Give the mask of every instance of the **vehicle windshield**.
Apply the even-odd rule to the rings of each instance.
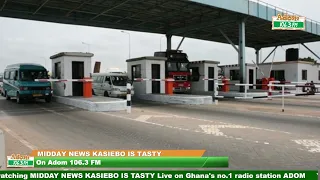
[[[178,63],[179,71],[183,71],[184,72],[188,71],[188,66],[187,68],[188,64],[189,63]]]
[[[48,79],[48,75],[47,71],[43,71],[31,70],[22,70],[24,71],[20,71],[20,80],[23,81],[34,81],[36,79]]]
[[[126,86],[128,79],[128,77],[124,76],[112,76],[111,79],[113,85],[116,86]]]
[[[178,71],[177,65],[176,62],[168,62],[167,65],[167,70],[170,71]]]

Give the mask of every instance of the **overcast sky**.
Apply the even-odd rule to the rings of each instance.
[[[51,62],[49,58],[52,55],[59,52],[84,52],[88,51],[88,46],[81,43],[84,42],[90,44],[90,51],[95,54],[92,61],[102,61],[102,72],[109,68],[120,68],[126,71],[126,65],[125,60],[129,57],[128,44],[128,35],[123,33],[119,30],[69,25],[33,21],[5,18],[0,18],[0,71],[1,73],[8,64],[17,63],[30,62],[44,64],[51,72]],[[191,61],[196,60],[211,60],[220,61],[221,64],[226,64],[237,63],[238,57],[236,52],[231,45],[185,38],[181,49],[188,54]],[[131,35],[131,57],[150,56],[162,46],[163,51],[166,46],[166,42],[165,38],[160,38],[164,35],[146,33],[132,32],[128,31]],[[319,10],[320,4],[320,0],[263,0],[266,2],[310,18],[320,22]],[[282,48],[278,48],[276,52],[275,61],[283,61],[285,58],[285,52]],[[255,59],[254,49],[246,48],[247,62],[250,62]],[[315,53],[320,54],[320,43],[309,43],[308,45]],[[314,56],[301,46],[300,53],[300,57]],[[173,37],[172,47],[177,47],[181,37]],[[272,49],[263,49],[262,56],[265,57]],[[299,48],[299,45],[284,46],[285,49],[291,47]]]

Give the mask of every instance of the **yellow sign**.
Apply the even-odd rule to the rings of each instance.
[[[300,17],[295,15],[291,15],[285,14],[281,15],[283,14],[278,14],[277,16],[277,20],[281,21],[279,20],[286,21],[299,21]]]

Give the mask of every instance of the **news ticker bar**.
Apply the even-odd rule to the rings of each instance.
[[[31,179],[35,180],[40,179],[53,179],[57,180],[70,179],[126,179],[130,180],[137,179],[152,179],[156,180],[173,179],[195,179],[199,180],[218,179],[227,179],[231,180],[236,179],[267,179],[280,180],[284,179],[307,180],[318,180],[318,171],[251,171],[193,171],[188,171],[184,170],[176,171],[158,171],[160,170],[153,171],[149,170],[149,171],[101,171],[80,171],[76,170],[68,171],[36,171],[32,170],[28,171],[23,171],[0,171],[0,179]]]
[[[228,157],[31,157],[27,160],[23,160],[7,159],[7,168],[22,167],[49,168],[73,167],[84,168],[84,167],[93,168],[219,168],[223,168],[228,167],[229,163],[228,161]]]

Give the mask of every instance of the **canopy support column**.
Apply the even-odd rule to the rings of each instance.
[[[260,55],[260,48],[256,48],[255,50],[256,58],[256,66],[258,67],[260,59],[259,57]],[[258,68],[256,68],[255,76],[256,78],[254,79],[258,79]]]
[[[244,19],[242,19],[239,24],[239,47],[238,60],[240,68],[240,84],[245,84],[247,83],[246,68],[246,64],[245,49],[246,45],[245,40],[245,23]],[[240,92],[245,92],[245,88],[247,87],[241,86],[240,87]]]
[[[172,43],[171,45],[172,41],[172,35],[168,34],[166,34],[167,44],[167,50],[171,50],[172,48]]]

